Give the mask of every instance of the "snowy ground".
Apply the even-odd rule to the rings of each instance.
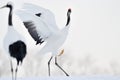
[[[34,77],[30,78],[19,78],[16,80],[120,80],[120,76],[82,76],[80,77],[44,77],[32,78]],[[9,78],[0,78],[0,80],[12,80]]]

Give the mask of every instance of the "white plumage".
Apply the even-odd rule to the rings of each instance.
[[[68,76],[69,76],[57,63],[57,61],[58,49],[62,46],[65,41],[67,37],[70,24],[70,17],[71,9],[68,9],[67,16],[67,21],[66,26],[62,29],[61,30],[57,27],[54,15],[50,10],[43,8],[39,6],[27,3],[24,4],[22,9],[18,10],[16,14],[18,15],[23,22],[23,23],[28,30],[28,31],[33,39],[36,41],[36,44],[42,44],[45,40],[46,42],[46,43],[44,47],[42,48],[40,52],[43,53],[51,52],[52,53],[52,57],[50,59],[48,63],[49,75],[50,77],[50,67],[49,65],[51,60],[54,55],[55,57],[55,62],[58,67]]]
[[[4,43],[3,41],[5,50],[10,56],[9,51],[9,45],[19,40],[23,41],[24,42],[25,42],[25,38],[18,33],[14,28],[13,26],[11,27],[12,26],[8,26],[8,29],[6,34],[4,38]]]
[[[46,23],[50,26],[52,27],[49,27],[57,30],[59,30],[56,24],[55,17],[53,13],[49,10],[36,5],[31,4],[29,3],[30,4],[26,3],[23,5],[23,10],[24,10],[32,14],[36,14],[41,13],[42,15],[38,18],[40,18]]]

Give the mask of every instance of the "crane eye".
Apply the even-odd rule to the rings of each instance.
[[[40,17],[41,15],[41,13],[34,14],[37,16]]]

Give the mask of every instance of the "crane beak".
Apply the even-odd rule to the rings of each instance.
[[[6,5],[2,7],[0,7],[0,9],[7,7],[6,6]]]

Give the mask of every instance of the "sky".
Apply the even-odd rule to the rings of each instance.
[[[104,66],[105,67],[109,65],[109,63],[118,63],[119,67],[120,65],[120,19],[120,1],[118,0],[33,0],[12,0],[10,1],[14,2],[14,9],[19,9],[24,2],[27,2],[39,5],[50,10],[54,13],[58,27],[61,29],[65,26],[66,21],[66,17],[67,9],[70,8],[72,9],[71,20],[71,24],[68,37],[63,47],[66,51],[67,52],[65,52],[67,56],[72,56],[70,59],[76,60],[75,61],[84,59],[87,55],[88,58],[89,56],[96,62],[97,66],[103,67]],[[15,15],[13,17],[13,24],[15,25],[15,29],[25,37],[28,44],[28,52],[32,51],[36,51],[34,53],[38,51],[39,51],[39,46],[35,46],[35,43],[26,30],[23,25],[19,18]],[[7,21],[8,9],[1,9],[0,12],[0,37],[1,35],[0,42],[0,48],[4,53],[4,50],[2,44],[3,39],[7,30]],[[5,4],[11,0],[0,0],[0,6],[4,5]],[[117,72],[120,73],[120,70]]]

